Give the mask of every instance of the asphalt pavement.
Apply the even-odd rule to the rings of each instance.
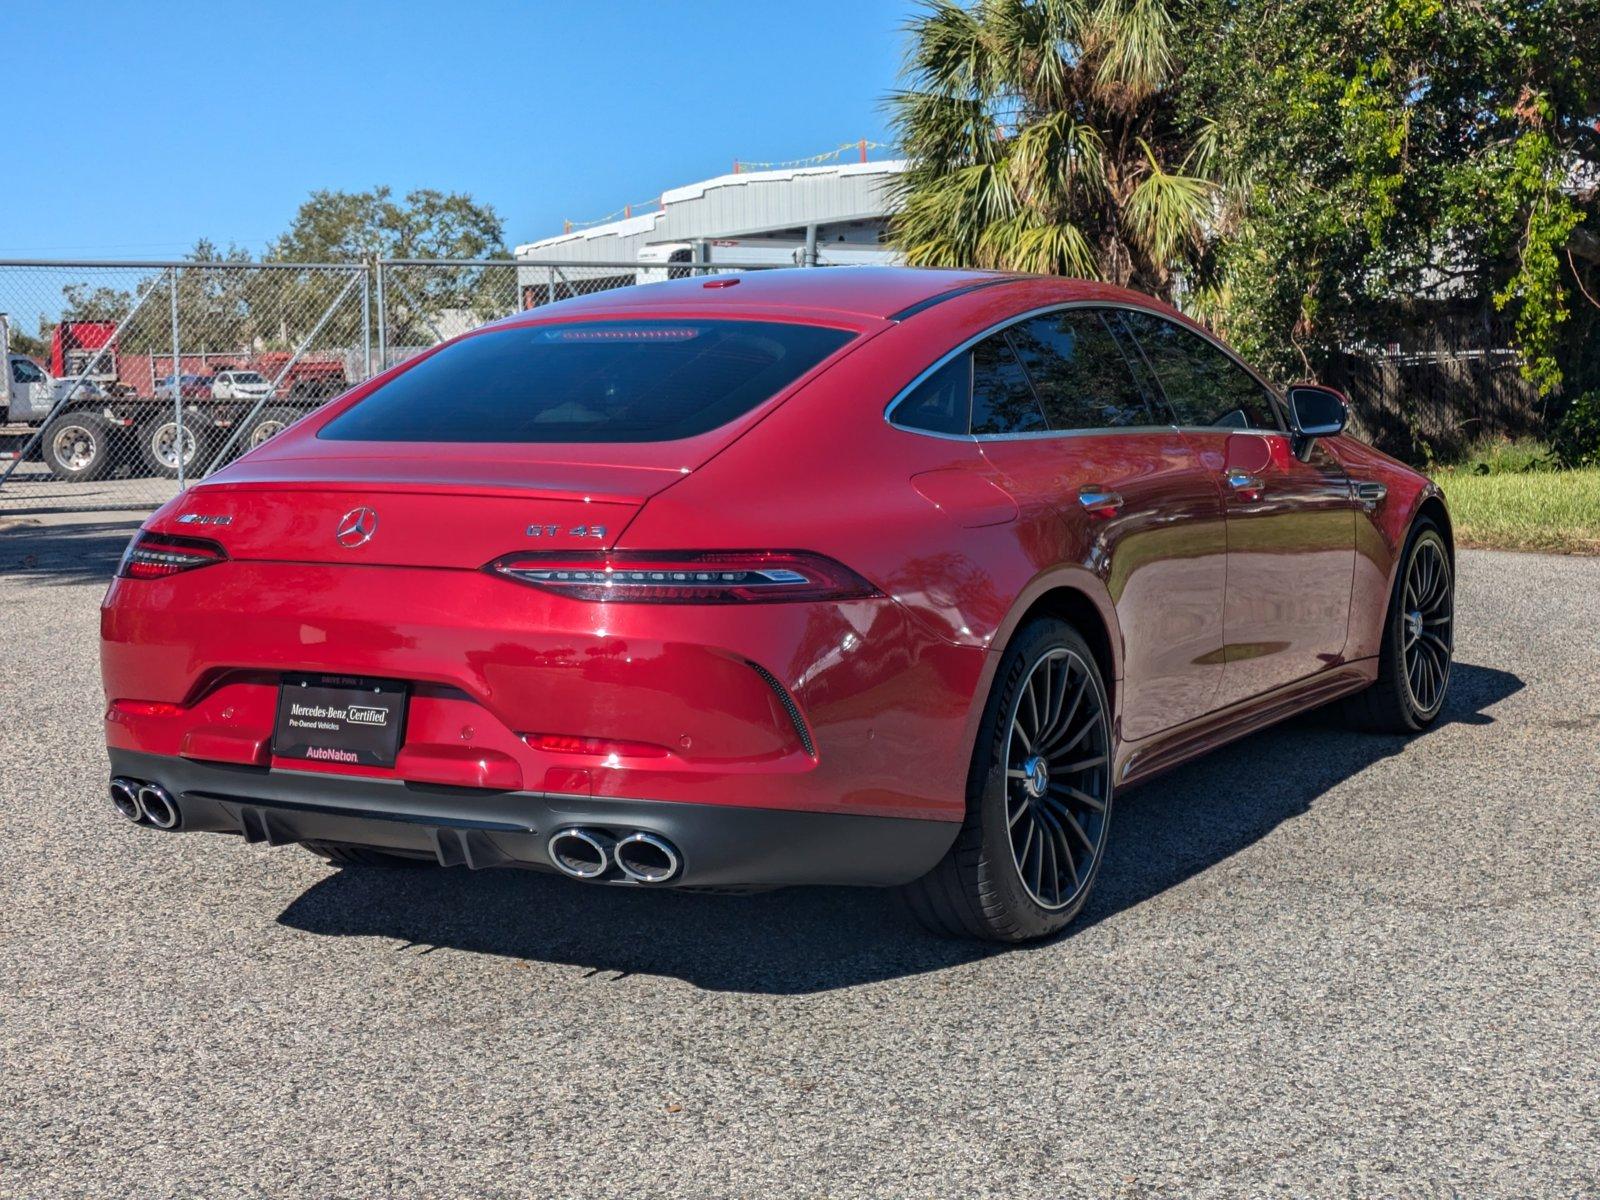
[[[1009,951],[928,937],[880,891],[798,890],[745,897],[605,890],[524,872],[336,870],[300,850],[134,829],[115,817],[105,797],[96,639],[97,601],[130,525],[111,516],[0,530],[0,606],[6,630],[0,688],[0,1197],[819,1197],[1597,1196],[1600,1182],[1600,560],[1464,552],[1461,565],[1458,663],[1443,721],[1416,740],[1351,734],[1317,715],[1265,732],[1121,797],[1100,887],[1080,922],[1058,941]]]

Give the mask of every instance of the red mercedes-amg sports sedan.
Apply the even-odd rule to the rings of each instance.
[[[600,884],[744,889],[800,884],[901,885],[913,912],[934,930],[1008,941],[1051,934],[1081,910],[1101,866],[1115,792],[1287,715],[1338,699],[1367,726],[1416,732],[1439,715],[1451,670],[1454,560],[1449,514],[1424,476],[1345,436],[1344,398],[1313,385],[1277,391],[1201,328],[1145,296],[1082,281],[951,271],[836,268],[683,279],[566,301],[503,320],[435,348],[353,390],[161,508],[131,542],[102,606],[111,799],[123,816],[147,826],[299,844],[337,864],[541,867]]]

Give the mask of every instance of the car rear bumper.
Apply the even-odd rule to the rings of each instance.
[[[109,749],[226,765],[430,786],[931,820],[960,820],[987,652],[938,640],[887,597],[835,603],[732,606],[587,604],[472,570],[234,560],[162,580],[114,580],[102,610],[102,660]],[[300,672],[402,681],[410,689],[402,743],[393,767],[316,764],[278,754],[276,724],[282,678]]]
[[[160,785],[172,796],[179,815],[177,830],[227,833],[274,845],[313,841],[335,842],[434,857],[441,865],[480,868],[508,866],[554,869],[547,846],[554,833],[577,826],[619,839],[638,830],[664,839],[679,851],[681,870],[665,886],[763,888],[811,884],[885,886],[908,882],[930,870],[950,847],[959,822],[531,792],[433,786],[386,778],[333,776],[312,772],[211,763],[112,748],[111,776]],[[597,882],[632,883],[614,867]]]

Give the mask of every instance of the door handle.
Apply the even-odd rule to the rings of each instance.
[[[1227,472],[1226,479],[1229,486],[1239,498],[1251,501],[1260,500],[1263,490],[1263,482],[1261,478],[1242,470],[1234,469]]]
[[[1086,487],[1081,489],[1078,495],[1079,502],[1091,516],[1107,517],[1115,514],[1123,504],[1123,498],[1118,492],[1092,487]]]
[[[1387,487],[1383,483],[1374,481],[1352,481],[1352,486],[1356,499],[1370,511],[1383,501],[1387,493]]]

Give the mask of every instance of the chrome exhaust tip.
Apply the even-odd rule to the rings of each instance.
[[[618,840],[612,853],[619,869],[629,878],[641,884],[658,884],[668,882],[678,875],[681,869],[681,858],[675,847],[664,838],[642,831],[636,831]]]
[[[137,800],[145,818],[152,826],[164,830],[171,830],[177,827],[179,820],[179,811],[170,794],[158,784],[143,784],[137,792]]]
[[[599,831],[579,828],[567,828],[558,831],[551,836],[547,844],[547,852],[552,863],[558,870],[572,878],[584,880],[596,879],[606,873],[611,863],[611,837]]]
[[[138,823],[143,820],[143,811],[138,798],[138,793],[141,786],[137,781],[121,777],[112,777],[109,786],[110,798],[118,814],[131,822]]]

